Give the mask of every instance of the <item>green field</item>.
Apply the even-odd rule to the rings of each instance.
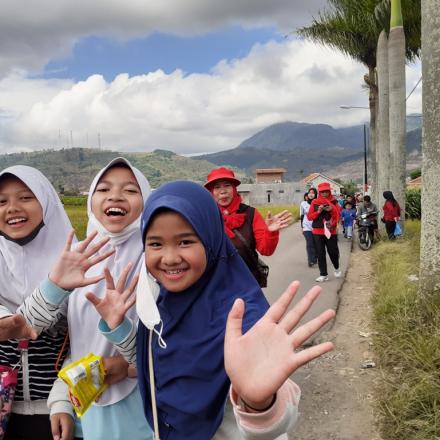
[[[65,209],[76,232],[78,240],[81,240],[85,238],[87,225],[87,208],[86,210],[87,197],[78,197],[71,196],[67,197],[62,197],[61,199],[64,205]],[[276,214],[286,209],[292,213],[294,221],[297,221],[299,217],[299,207],[296,205],[282,205],[278,206],[260,206],[256,207],[265,219],[269,210],[272,214]]]

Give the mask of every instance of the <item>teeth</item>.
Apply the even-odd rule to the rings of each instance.
[[[11,219],[6,222],[10,225],[15,224],[22,222],[24,222],[28,219],[24,218],[13,218],[15,219]]]
[[[112,214],[112,213],[124,215],[128,212],[127,211],[121,208],[113,207],[109,208],[108,208],[105,213],[108,215],[108,214]]]
[[[171,270],[166,271],[167,273],[172,275],[181,273],[182,272],[184,271],[181,269],[177,269],[179,270],[175,270],[171,271]]]

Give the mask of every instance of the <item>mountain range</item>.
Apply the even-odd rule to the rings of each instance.
[[[88,190],[93,176],[112,159],[122,155],[128,159],[147,176],[152,187],[156,187],[165,182],[178,179],[186,179],[203,182],[212,168],[223,165],[233,167],[242,182],[252,181],[249,176],[254,176],[256,168],[282,167],[287,169],[286,180],[295,181],[299,180],[311,172],[322,172],[333,178],[339,178],[345,181],[361,179],[363,167],[363,125],[339,129],[323,124],[310,124],[291,122],[286,122],[269,126],[242,142],[236,148],[216,153],[199,156],[185,157],[166,150],[157,150],[146,153],[119,153],[115,151],[79,148],[40,151],[0,155],[0,169],[19,164],[35,167],[48,177],[58,191],[67,194],[77,194]],[[409,131],[407,137],[408,163],[410,169],[420,167],[421,118],[411,118],[408,122]]]
[[[300,179],[311,172],[324,172],[331,175],[333,169],[346,163],[355,163],[362,160],[364,144],[364,126],[360,125],[344,128],[335,128],[325,124],[313,124],[293,122],[282,122],[267,127],[240,143],[236,148],[216,153],[196,156],[192,158],[209,161],[217,165],[231,166],[243,169],[250,175],[254,175],[256,168],[263,168],[282,167],[287,169],[286,179],[295,181]],[[420,155],[421,143],[421,117],[408,117],[407,152],[416,155]],[[355,176],[348,174],[354,180],[361,179],[362,174]]]

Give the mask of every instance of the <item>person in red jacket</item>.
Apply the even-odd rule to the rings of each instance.
[[[279,238],[279,230],[287,227],[292,219],[292,215],[286,210],[274,216],[269,212],[265,221],[256,209],[243,203],[236,187],[242,183],[235,176],[233,170],[223,167],[211,170],[204,185],[212,194],[223,216],[226,233],[257,280],[259,279],[257,267],[258,257],[257,251],[262,255],[268,256],[273,254],[277,246]]]
[[[383,196],[386,200],[386,201],[383,207],[383,217],[382,219],[385,224],[386,231],[390,240],[394,240],[396,238],[394,234],[396,226],[396,222],[400,220],[401,209],[399,203],[395,199],[391,191],[384,191]]]
[[[340,209],[337,200],[332,196],[330,184],[325,182],[318,185],[318,197],[313,200],[307,215],[308,219],[312,221],[312,231],[318,258],[318,264],[320,271],[320,276],[315,280],[318,282],[323,282],[328,280],[327,264],[326,257],[326,248],[335,270],[334,274],[336,278],[340,278],[342,274],[339,265],[339,251],[337,237],[337,228],[340,217]]]

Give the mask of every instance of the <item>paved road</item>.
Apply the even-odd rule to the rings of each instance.
[[[308,268],[305,246],[305,241],[298,222],[281,232],[280,241],[274,254],[269,257],[263,257],[264,261],[270,266],[268,288],[264,289],[268,301],[272,303],[282,294],[291,281],[298,280],[301,282],[301,287],[293,303],[295,303],[304,296],[308,289],[317,284],[315,280],[319,275],[319,271],[318,267]],[[320,296],[306,315],[304,320],[309,320],[329,308],[337,309],[338,300],[338,293],[343,282],[349,259],[352,243],[341,235],[339,236],[340,262],[340,267],[343,273],[343,277],[336,280],[333,274],[334,270],[329,258],[327,258],[328,262],[329,281],[320,284],[323,290]]]

